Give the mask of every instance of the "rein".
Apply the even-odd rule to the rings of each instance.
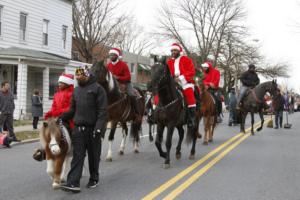
[[[122,98],[108,106],[107,108],[108,110],[112,108],[123,101],[126,100],[126,96],[125,94]]]

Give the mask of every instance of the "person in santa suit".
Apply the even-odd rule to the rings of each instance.
[[[143,119],[139,116],[141,116],[141,112],[139,108],[136,95],[135,95],[131,81],[131,74],[129,70],[129,68],[127,64],[121,60],[122,56],[121,55],[121,50],[117,48],[113,48],[109,51],[109,55],[110,61],[107,66],[108,69],[112,74],[117,81],[118,81],[121,91],[126,91],[126,92],[131,98],[132,105],[136,114],[136,119],[137,121],[141,121]]]
[[[46,120],[51,117],[59,117],[65,112],[69,111],[71,104],[71,100],[74,89],[74,76],[71,74],[66,74],[64,73],[59,77],[58,82],[58,89],[53,98],[53,102],[50,110],[44,115],[44,119]],[[42,149],[37,149],[34,154],[33,158],[38,161],[41,161],[45,159],[44,150]],[[74,127],[74,123],[71,119],[68,124],[64,124],[68,131],[71,133],[71,131]]]
[[[182,47],[178,44],[174,42],[171,46],[171,57],[167,62],[170,72],[174,79],[182,88],[184,97],[188,105],[188,119],[187,123],[190,128],[195,128],[196,126],[195,116],[196,106],[196,100],[194,94],[194,87],[195,81],[194,83],[195,69],[194,64],[190,58],[184,55],[181,55],[182,51]]]
[[[204,73],[204,75],[203,84],[204,84],[206,89],[212,94],[216,102],[217,111],[218,115],[219,116],[218,121],[220,121],[220,115],[222,111],[222,103],[220,97],[220,95],[218,91],[220,79],[220,74],[219,70],[214,67],[213,66],[212,62],[213,64],[214,57],[210,55],[209,55],[206,62],[204,62],[201,66]]]

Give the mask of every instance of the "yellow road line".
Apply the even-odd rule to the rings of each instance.
[[[193,175],[190,178],[180,185],[166,196],[163,200],[171,200],[178,196],[181,193],[186,189],[194,182],[197,180],[206,172],[224,157],[232,150],[236,147],[242,142],[250,136],[250,133],[247,133],[247,134],[240,138],[221,153],[207,164]],[[256,129],[258,126],[254,128]]]
[[[150,193],[141,199],[144,200],[151,200],[158,196],[159,195],[167,189],[173,185],[188,174],[198,167],[203,163],[209,159],[224,148],[232,142],[234,141],[243,135],[245,135],[242,133],[240,133],[235,136],[231,138],[215,149],[187,168],[182,171],[178,174],[163,184]],[[250,127],[245,131],[247,132],[251,130],[251,127]],[[261,122],[259,122],[255,124],[256,127],[259,123]]]

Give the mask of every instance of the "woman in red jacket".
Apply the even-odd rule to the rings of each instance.
[[[46,113],[44,117],[46,121],[49,117],[58,117],[63,113],[68,111],[71,105],[71,100],[74,88],[74,76],[70,74],[63,74],[59,77],[58,84],[58,90],[54,95],[52,106],[50,110]],[[33,158],[38,161],[41,161],[45,159],[45,151],[42,149],[37,149],[33,155]],[[65,125],[69,132],[73,129],[74,125],[74,123],[72,119],[69,123],[70,124],[65,124]]]

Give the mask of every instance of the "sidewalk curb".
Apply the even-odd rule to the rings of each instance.
[[[26,144],[37,142],[41,139],[37,138],[35,139],[30,139],[24,140],[20,142],[14,142],[10,145],[12,146],[16,146]]]

